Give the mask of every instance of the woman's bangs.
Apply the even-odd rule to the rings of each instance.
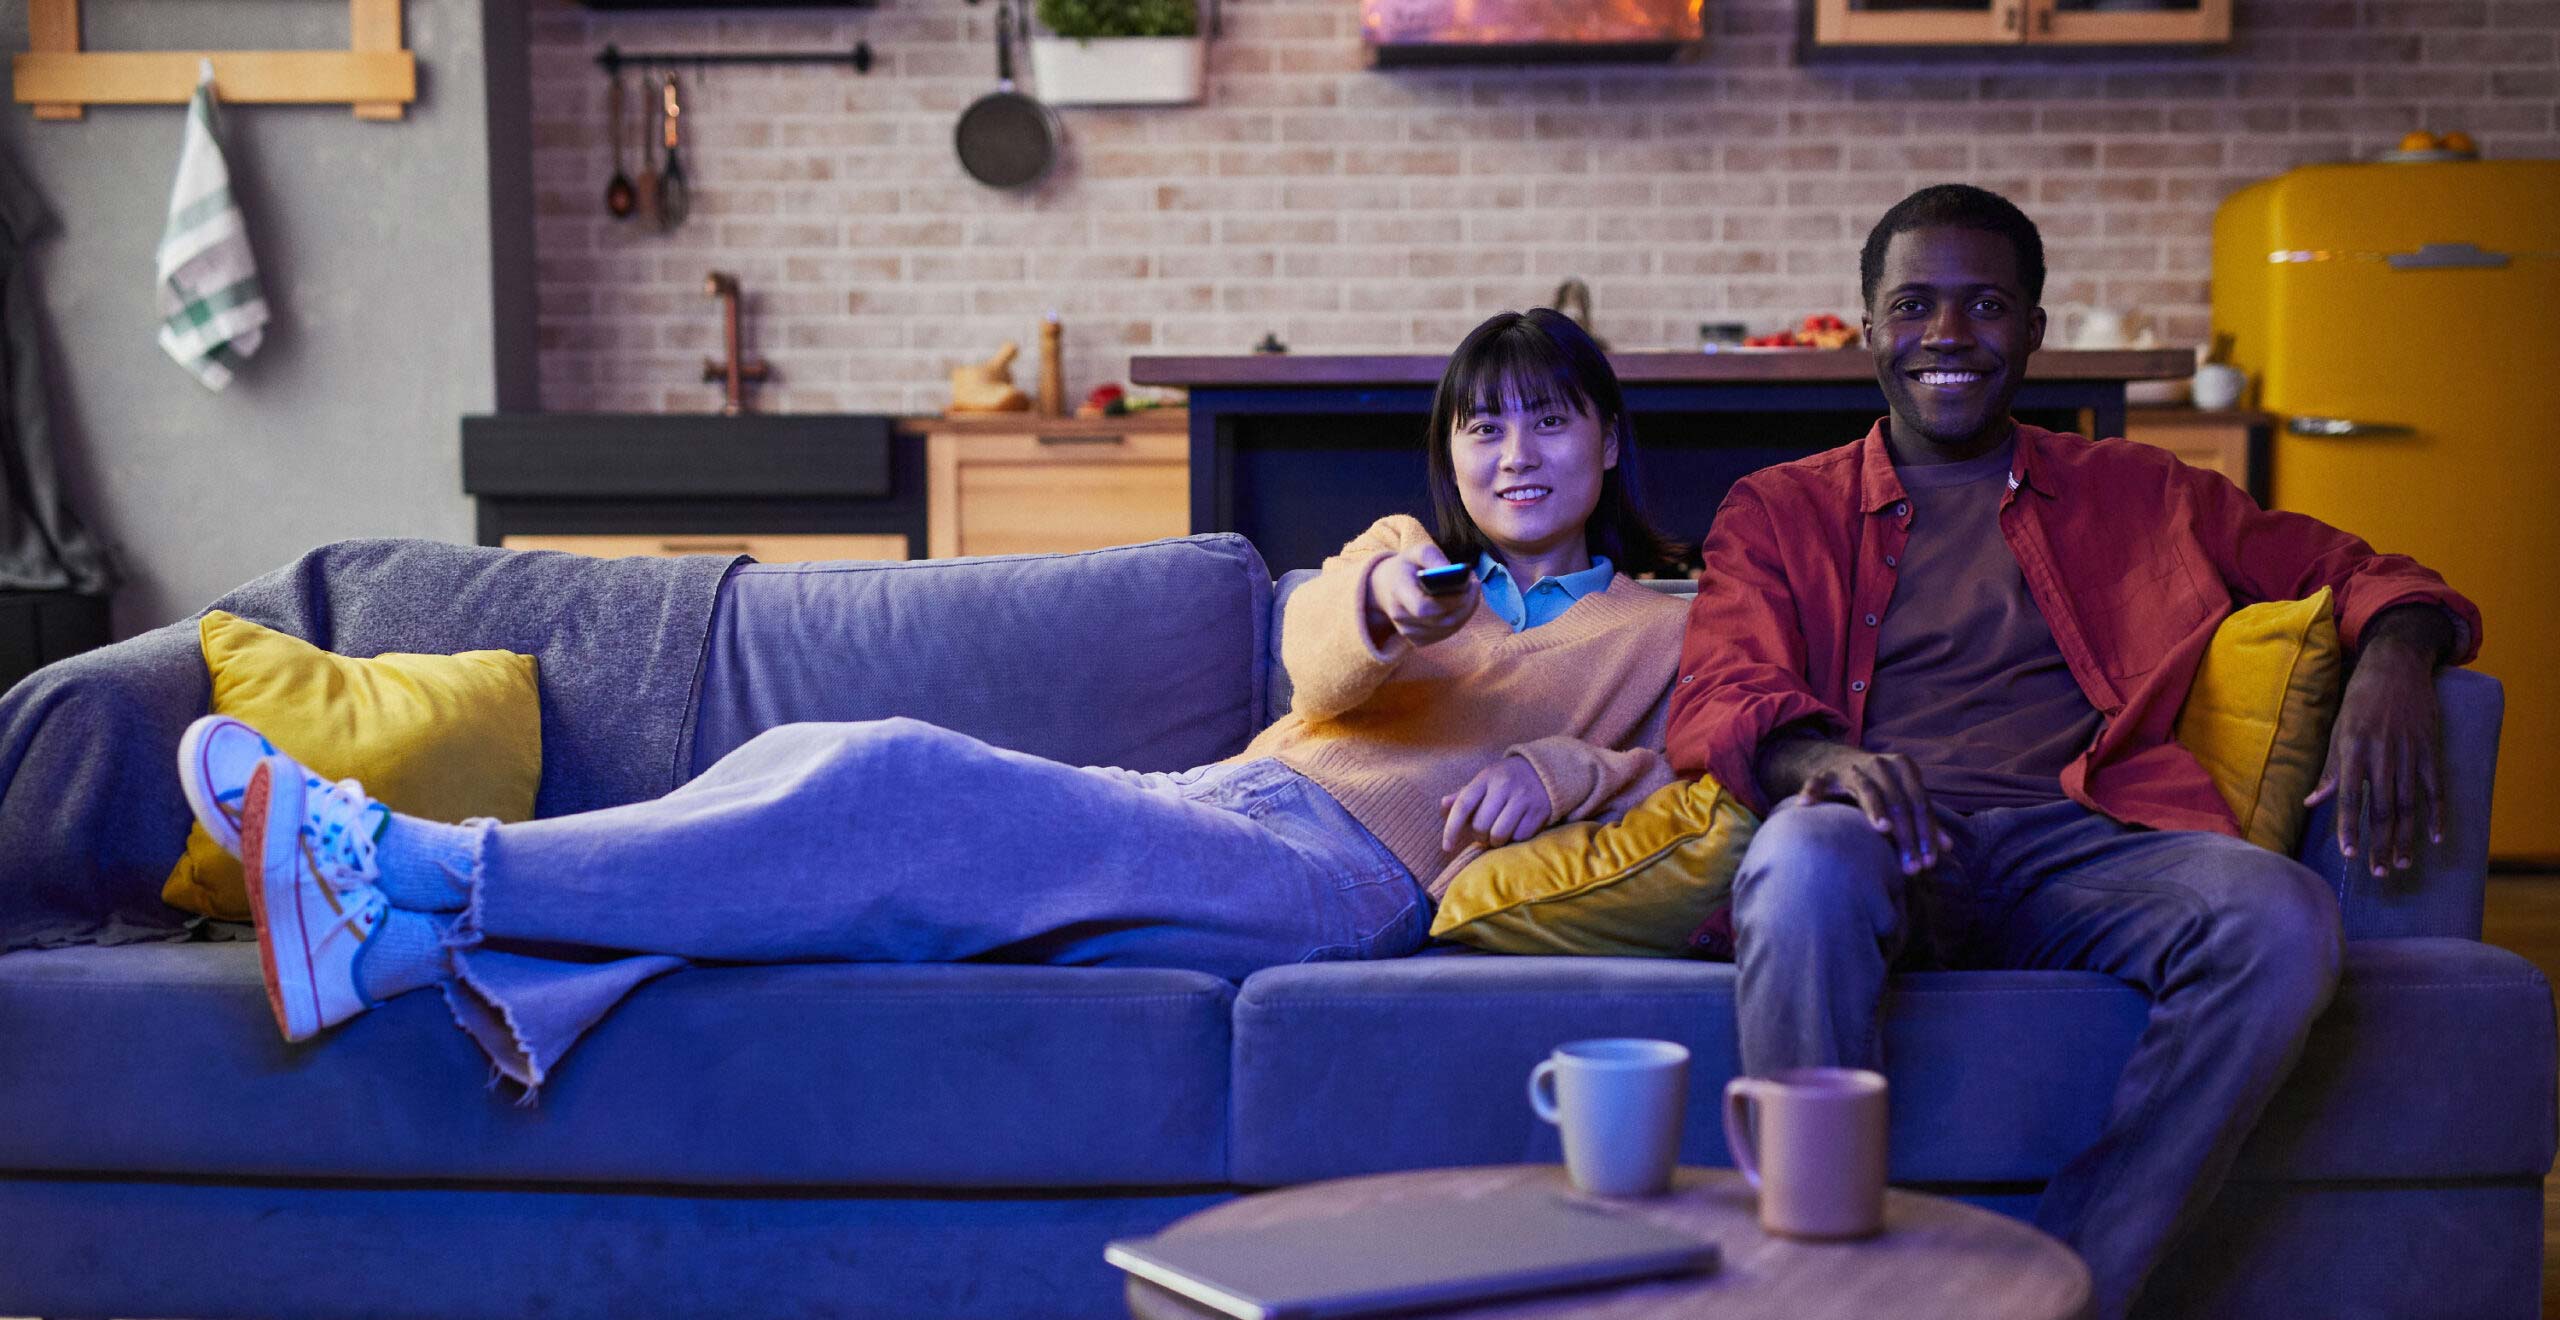
[[[1473,416],[1497,414],[1507,409],[1562,405],[1589,417],[1596,411],[1571,362],[1550,338],[1521,323],[1490,339],[1462,366],[1451,394],[1460,402],[1455,421],[1462,422]]]

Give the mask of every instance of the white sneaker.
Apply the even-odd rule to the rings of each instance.
[[[301,1041],[372,1006],[357,988],[354,971],[359,953],[383,921],[389,904],[376,885],[375,841],[388,818],[388,810],[365,795],[353,779],[332,784],[311,775],[289,757],[274,754],[257,761],[241,794],[239,843],[250,907],[257,926],[265,985],[277,1023],[287,1041]]]
[[[185,796],[199,823],[216,842],[237,857],[241,853],[239,828],[242,798],[252,771],[262,758],[279,755],[278,749],[251,726],[233,717],[215,715],[199,718],[185,730],[178,753],[178,769]]]

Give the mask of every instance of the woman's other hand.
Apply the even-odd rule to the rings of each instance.
[[[1461,591],[1443,596],[1432,596],[1423,589],[1418,574],[1425,568],[1445,566],[1449,561],[1436,545],[1425,542],[1377,562],[1370,570],[1368,624],[1372,644],[1383,645],[1391,634],[1400,634],[1416,646],[1427,646],[1453,635],[1466,623],[1481,601],[1480,584],[1470,575]]]
[[[1469,842],[1496,848],[1531,837],[1547,826],[1553,811],[1552,800],[1531,764],[1522,757],[1507,754],[1478,773],[1463,789],[1442,799],[1445,817],[1443,843],[1444,852],[1453,852]]]

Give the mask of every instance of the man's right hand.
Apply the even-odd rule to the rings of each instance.
[[[1425,542],[1377,562],[1370,570],[1367,619],[1372,644],[1383,645],[1390,635],[1400,634],[1417,646],[1427,646],[1453,635],[1468,620],[1481,601],[1481,585],[1470,576],[1461,592],[1433,597],[1422,588],[1418,575],[1422,569],[1447,565],[1449,561],[1436,545]]]
[[[1906,875],[1914,875],[1934,865],[1953,841],[1934,823],[1919,767],[1906,756],[1869,752],[1824,738],[1785,738],[1764,749],[1758,765],[1762,787],[1774,797],[1792,794],[1809,802],[1841,802],[1861,808],[1875,828],[1889,837]]]

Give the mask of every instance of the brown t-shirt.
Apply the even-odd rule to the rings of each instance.
[[[1912,506],[1910,532],[1890,605],[1880,627],[1878,657],[1862,743],[1868,750],[1906,755],[1919,765],[1930,798],[1960,812],[2042,804],[2064,798],[2058,775],[2093,739],[2101,718],[2079,688],[2031,595],[1998,523],[2015,449],[2015,438],[1994,453],[1960,463],[1896,467]]]

